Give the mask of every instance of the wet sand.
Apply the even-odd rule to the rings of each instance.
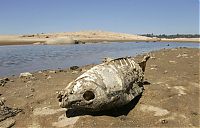
[[[145,83],[144,87],[145,89],[141,97],[137,97],[134,101],[120,109],[97,114],[96,115],[86,115],[71,117],[69,118],[65,117],[65,110],[59,107],[56,97],[56,92],[66,87],[68,83],[93,66],[94,65],[87,65],[74,70],[70,69],[62,69],[54,71],[48,70],[36,72],[30,77],[19,78],[19,76],[15,76],[9,77],[9,81],[4,86],[0,86],[0,98],[4,96],[7,100],[5,104],[10,107],[16,107],[24,110],[12,119],[16,120],[14,127],[37,127],[35,128],[44,127],[98,127],[199,127],[200,115],[199,106],[200,96],[199,71],[200,73],[199,65],[200,49],[184,48],[177,48],[175,49],[165,49],[149,53],[153,57],[148,61],[145,73]],[[135,60],[138,61],[142,59],[142,55],[138,55]]]

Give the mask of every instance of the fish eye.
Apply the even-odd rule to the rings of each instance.
[[[87,101],[94,99],[95,97],[94,93],[91,91],[87,91],[83,94],[83,98]]]

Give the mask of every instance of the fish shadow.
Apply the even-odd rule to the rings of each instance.
[[[136,97],[131,101],[127,104],[123,106],[117,108],[101,111],[86,111],[70,110],[66,111],[66,116],[69,117],[81,116],[85,115],[98,116],[109,116],[116,117],[123,116],[127,116],[130,111],[136,106],[140,99],[142,95],[143,94],[139,95]]]

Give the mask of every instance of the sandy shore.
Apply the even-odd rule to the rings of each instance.
[[[56,98],[56,91],[60,90],[66,87],[66,85],[93,65],[84,66],[74,70],[70,69],[62,69],[54,71],[46,70],[33,73],[31,74],[34,76],[21,78],[18,76],[8,77],[9,81],[4,86],[0,86],[0,98],[5,97],[7,101],[5,104],[10,107],[14,107],[22,109],[24,111],[11,118],[15,121],[14,127],[71,127],[123,127],[196,127],[200,126],[199,121],[200,117],[199,104],[200,98],[199,72],[200,70],[199,65],[200,49],[178,48],[176,49],[167,49],[151,52],[152,59],[148,61],[145,74],[145,81],[150,84],[144,85],[145,89],[141,97],[139,97],[132,103],[116,111],[109,111],[98,115],[100,116],[93,116],[89,115],[79,116],[69,118],[65,117],[65,111],[58,106],[58,102]],[[136,61],[137,61],[142,59],[142,55],[136,56]],[[4,121],[0,122],[0,126]]]
[[[187,38],[169,39],[165,39],[153,38],[142,36],[130,34],[118,33],[109,32],[97,31],[84,31],[80,32],[74,32],[54,33],[41,34],[25,35],[0,35],[0,45],[16,45],[35,44],[70,44],[85,43],[90,42],[88,43],[105,42],[155,42],[159,41],[168,42],[195,42],[199,43],[200,42],[199,38],[193,38],[189,39]]]

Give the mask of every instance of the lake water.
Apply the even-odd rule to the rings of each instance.
[[[129,42],[127,43],[104,43],[90,44],[68,45],[27,45],[19,46],[21,45],[15,46],[0,46],[0,76],[16,75],[22,72],[30,72],[47,69],[53,69],[64,68],[69,67],[75,65],[80,66],[88,64],[96,64],[101,62],[102,58],[107,57],[114,57],[112,58],[127,56],[135,56],[135,55],[148,52],[165,48],[187,47],[192,48],[199,48],[199,43],[170,43],[158,42],[154,43],[148,42],[143,42],[137,43]]]

